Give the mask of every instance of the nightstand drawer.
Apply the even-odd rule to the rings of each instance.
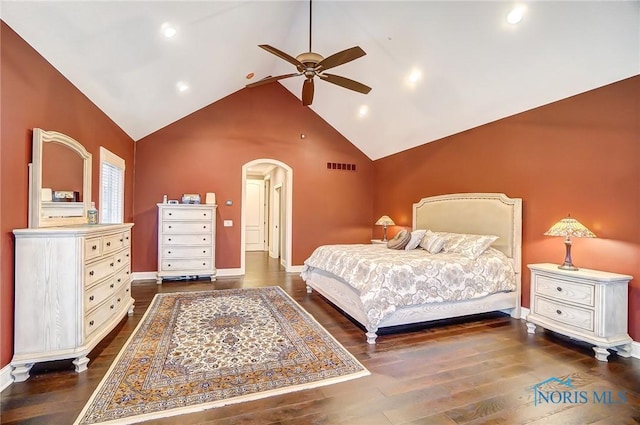
[[[536,294],[543,295],[557,300],[566,301],[591,307],[595,306],[595,286],[588,284],[581,284],[573,283],[557,278],[552,278],[542,275],[537,275],[534,282]]]
[[[534,303],[534,313],[540,316],[546,317],[554,321],[592,332],[594,331],[594,311],[577,307],[569,306],[565,304],[540,297],[536,297]]]

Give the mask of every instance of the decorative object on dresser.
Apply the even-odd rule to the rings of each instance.
[[[60,133],[34,129],[32,162],[30,169],[29,229],[15,229],[15,297],[14,320],[14,355],[11,362],[13,379],[18,382],[28,379],[30,369],[35,363],[73,358],[76,372],[86,371],[89,360],[86,355],[128,314],[133,314],[134,302],[131,296],[130,277],[130,252],[132,224],[89,225],[86,220],[91,198],[91,156],[80,143]],[[83,182],[74,182],[83,188],[82,202],[61,202],[75,206],[73,210],[56,212],[59,216],[51,214],[52,208],[41,197],[43,193],[42,187],[43,167],[51,161],[44,146],[53,142],[67,148],[81,159],[78,163],[64,164],[63,167],[78,166],[75,175],[83,176]]]
[[[386,232],[387,230],[387,226],[391,225],[391,226],[395,225],[394,221],[388,216],[384,215],[378,219],[375,224],[375,225],[379,225],[383,226],[383,237],[382,242],[386,243],[387,241],[387,236]]]
[[[200,204],[166,204],[158,203],[158,262],[157,283],[161,285],[163,278],[189,278],[195,276],[210,276],[211,281],[215,281],[216,271],[215,265],[216,205]]]
[[[606,362],[609,355],[608,349],[615,348],[621,357],[630,357],[632,340],[628,334],[628,284],[632,276],[587,269],[576,270],[564,270],[553,264],[528,264],[531,274],[530,312],[527,318],[528,333],[533,334],[537,325],[550,330],[594,345],[595,358]]]
[[[576,271],[579,269],[573,265],[571,255],[571,248],[572,244],[571,237],[579,237],[594,238],[597,236],[569,214],[568,216],[562,219],[552,226],[544,235],[549,236],[561,236],[565,238],[564,242],[566,247],[566,253],[564,263],[558,266],[559,269]]]

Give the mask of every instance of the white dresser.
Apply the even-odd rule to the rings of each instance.
[[[159,203],[158,208],[158,264],[157,283],[161,284],[164,277],[175,278],[198,276],[210,276],[211,281],[215,281],[216,272],[215,263],[216,205],[204,204],[169,204]]]
[[[131,224],[116,224],[112,225],[84,225],[14,230],[15,240],[15,299],[14,354],[11,364],[13,377],[17,382],[27,380],[33,363],[73,358],[76,372],[86,371],[89,360],[86,355],[128,314],[133,314],[134,302],[131,296],[130,267]]]
[[[531,284],[530,313],[527,317],[528,333],[535,333],[536,325],[594,345],[595,357],[601,361],[606,361],[609,354],[608,348],[615,348],[620,356],[630,357],[632,340],[628,334],[628,283],[632,276],[585,269],[576,271],[560,270],[556,264],[532,264],[528,266],[531,271]]]

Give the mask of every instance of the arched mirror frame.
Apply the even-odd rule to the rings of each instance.
[[[70,137],[56,131],[47,131],[34,127],[32,142],[32,163],[30,164],[29,193],[29,228],[36,228],[83,224],[87,224],[87,212],[91,205],[91,189],[92,155],[77,141]],[[43,148],[45,143],[57,143],[70,149],[80,156],[83,161],[82,201],[66,203],[49,202],[43,201],[42,192],[43,159]]]

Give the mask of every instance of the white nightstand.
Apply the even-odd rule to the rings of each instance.
[[[379,239],[372,239],[371,242],[373,244],[387,244],[387,241],[383,241]]]
[[[632,276],[585,269],[570,271],[560,269],[554,264],[532,264],[527,266],[531,271],[531,284],[530,313],[527,317],[527,327],[530,334],[535,333],[536,325],[594,345],[595,357],[601,361],[606,361],[609,354],[608,348],[616,348],[619,355],[623,357],[630,357],[632,339],[628,336],[628,283]]]

